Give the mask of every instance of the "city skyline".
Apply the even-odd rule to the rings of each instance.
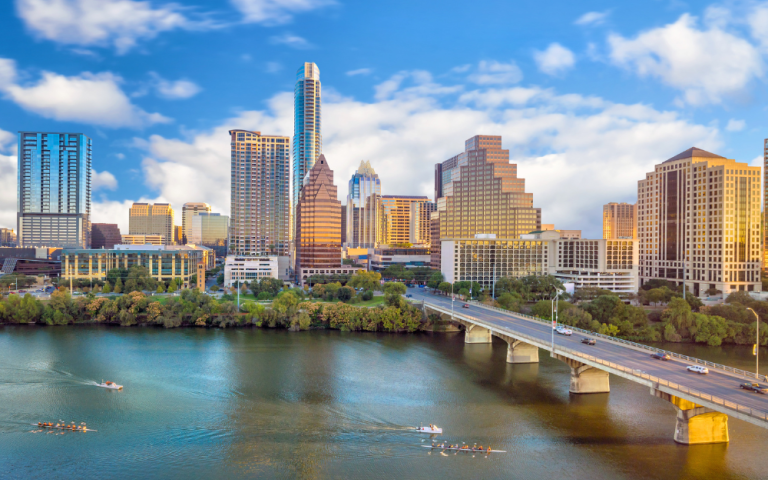
[[[500,18],[512,18],[517,31],[493,18],[483,25],[484,32],[503,41],[452,39],[421,65],[399,52],[405,46],[424,47],[437,22],[428,23],[426,29],[392,41],[387,49],[373,48],[382,34],[362,31],[356,23],[362,7],[338,1],[334,6],[310,4],[303,12],[280,6],[269,14],[282,18],[274,27],[250,20],[232,29],[240,38],[236,46],[222,29],[150,28],[144,36],[131,27],[102,26],[98,37],[65,38],[56,33],[57,19],[48,30],[26,10],[5,4],[7,51],[0,52],[3,68],[0,132],[0,184],[9,190],[15,176],[15,131],[81,131],[94,139],[93,221],[109,222],[132,201],[181,205],[188,201],[204,201],[223,214],[229,213],[228,175],[210,166],[225,165],[229,152],[222,132],[235,127],[293,136],[293,73],[303,62],[315,62],[323,71],[323,151],[333,157],[338,178],[349,178],[362,160],[370,160],[393,195],[432,195],[431,165],[451,155],[454,141],[478,133],[502,136],[544,215],[541,221],[584,230],[586,237],[598,237],[601,225],[599,206],[612,201],[633,203],[634,179],[671,155],[693,145],[754,165],[760,162],[764,135],[759,129],[764,57],[754,28],[727,18],[757,18],[762,4],[748,6],[678,5],[647,12],[639,6],[594,2],[587,5],[561,5],[549,20],[558,33],[540,34],[541,18],[513,6],[493,5]],[[84,103],[58,104],[55,84],[73,88],[72,98],[79,98],[78,85],[102,95],[86,109]],[[741,45],[744,57],[730,59],[724,47],[679,52],[691,37],[708,46],[718,37],[725,46]],[[172,12],[189,21],[194,15],[158,0],[141,4],[149,12]],[[0,210],[0,224],[11,228],[14,211]],[[221,18],[238,19],[236,8],[221,7]],[[423,6],[395,5],[402,11],[421,14]],[[200,15],[211,10],[213,3],[199,2]],[[608,175],[602,165],[614,164],[617,175]],[[69,0],[60,3],[65,10],[80,2]],[[346,184],[339,184],[340,200],[346,197]],[[589,188],[587,179],[600,184],[600,189]],[[461,16],[449,9],[447,21]],[[574,200],[558,202],[563,192]],[[666,35],[681,41],[662,43]],[[121,215],[120,226],[126,229],[128,220]],[[210,49],[227,55],[205,55]],[[91,19],[82,19],[85,33]],[[676,58],[691,59],[683,66]]]

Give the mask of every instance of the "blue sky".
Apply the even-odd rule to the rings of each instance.
[[[206,201],[222,214],[229,212],[229,128],[242,128],[292,136],[292,92],[296,69],[307,60],[319,64],[323,86],[323,150],[336,174],[340,197],[346,196],[346,182],[362,160],[369,160],[381,177],[384,194],[433,194],[433,165],[463,150],[464,140],[476,134],[500,134],[546,223],[577,229],[594,238],[601,235],[601,204],[611,201],[636,201],[636,182],[655,164],[694,145],[743,162],[760,165],[765,128],[766,64],[768,57],[768,2],[730,1],[715,3],[651,0],[641,2],[437,1],[252,0],[167,2],[162,0],[20,0],[2,2],[0,13],[0,226],[15,226],[16,131],[27,130],[83,132],[94,139],[94,221],[126,224],[131,201],[170,201],[179,212],[184,201]]]

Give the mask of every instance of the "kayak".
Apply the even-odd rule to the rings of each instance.
[[[428,427],[419,427],[415,429],[421,433],[442,434],[442,428],[436,427],[432,428]]]
[[[425,448],[445,450],[452,451],[457,451],[477,453],[488,453],[487,449],[479,450],[481,449],[476,449],[468,448],[470,449],[455,448],[443,447],[436,445],[420,445]],[[491,450],[491,453],[507,453],[506,451],[498,450]]]

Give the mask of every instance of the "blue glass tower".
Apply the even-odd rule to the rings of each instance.
[[[292,148],[292,171],[291,220],[291,242],[295,235],[296,209],[299,199],[303,180],[322,152],[321,119],[321,85],[319,77],[320,73],[316,63],[305,63],[297,72],[294,96],[294,134]]]
[[[346,211],[346,240],[347,246],[355,248],[375,248],[377,244],[377,238],[380,227],[380,219],[379,210],[381,194],[381,183],[379,177],[372,167],[369,161],[362,161],[357,171],[352,177],[349,182]]]
[[[18,245],[24,247],[90,248],[91,176],[92,154],[92,140],[81,133],[57,133],[19,132],[17,210]]]

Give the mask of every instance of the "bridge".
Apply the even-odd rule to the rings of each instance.
[[[753,373],[670,352],[671,361],[654,360],[649,355],[659,349],[570,327],[575,335],[569,337],[555,334],[553,343],[551,322],[473,302],[463,309],[464,302],[456,300],[453,311],[450,297],[430,294],[426,289],[409,288],[410,300],[417,302],[425,311],[429,310],[464,326],[465,342],[469,344],[491,343],[494,336],[508,342],[507,362],[512,364],[523,363],[539,363],[539,348],[549,351],[551,356],[570,366],[570,380],[569,391],[574,394],[605,393],[610,391],[609,375],[613,374],[648,387],[651,395],[674,404],[677,413],[674,440],[682,444],[705,444],[729,442],[728,417],[733,417],[768,429],[768,395],[757,394],[740,388],[740,383],[757,381],[758,376]],[[710,373],[706,375],[689,372],[685,367],[696,364],[706,366]],[[597,339],[596,345],[581,344],[581,340],[586,336]]]

